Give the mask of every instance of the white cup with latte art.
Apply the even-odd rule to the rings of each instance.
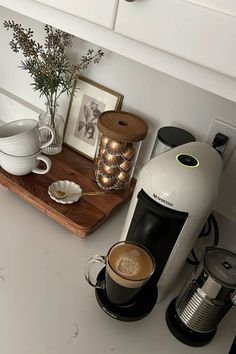
[[[106,256],[101,256],[95,255],[88,260],[86,268],[85,277],[88,283],[92,286],[99,289],[103,289],[111,303],[118,305],[127,305],[127,303],[131,302],[135,296],[147,282],[155,271],[155,260],[151,253],[144,246],[128,241],[123,241],[118,243],[117,243],[111,247]],[[98,281],[94,274],[94,265],[99,263],[103,264],[106,268],[105,281]]]

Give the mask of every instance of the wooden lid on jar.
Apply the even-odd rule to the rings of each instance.
[[[146,135],[148,130],[148,126],[146,122],[142,119],[134,114],[123,111],[118,111],[112,110],[114,111],[106,111],[101,114],[98,119],[97,126],[100,132],[107,137],[116,141],[129,142],[136,142],[140,141],[144,139]]]

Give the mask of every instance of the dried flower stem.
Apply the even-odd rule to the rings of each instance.
[[[87,68],[91,63],[98,64],[104,54],[100,49],[96,52],[92,49],[88,50],[86,55],[82,56],[78,65],[72,65],[68,54],[68,50],[72,45],[72,35],[69,34],[58,29],[54,29],[51,25],[45,25],[44,29],[46,33],[44,45],[36,42],[33,38],[34,33],[31,28],[25,29],[21,25],[9,20],[10,21],[4,21],[4,27],[8,30],[12,30],[13,34],[13,37],[9,44],[13,52],[17,53],[21,51],[26,59],[21,61],[20,68],[28,72],[33,80],[32,85],[35,91],[39,91],[41,96],[45,96],[47,103],[49,107],[53,125],[53,121],[58,100],[61,95],[65,92],[68,94],[72,92],[75,74]]]

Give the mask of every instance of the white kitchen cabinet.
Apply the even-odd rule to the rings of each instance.
[[[229,0],[227,8],[227,1],[221,4],[218,0],[218,11],[212,10],[213,2],[210,0],[205,0],[205,7],[196,5],[196,3],[204,4],[204,0],[194,0],[194,2],[182,0],[143,0],[132,2],[128,2],[124,0],[120,0],[116,19],[115,30],[118,33],[164,51],[224,74],[236,78],[236,18],[232,15],[224,14],[226,10],[230,11],[236,10],[236,5]]]
[[[93,22],[111,29],[113,29],[114,25],[116,11],[118,3],[118,0],[68,0],[67,1],[61,0],[33,0],[35,1],[52,7],[82,18],[89,21]]]
[[[231,15],[236,15],[236,4],[235,0],[184,0],[182,1],[187,1],[193,3],[197,5],[203,6],[217,11]]]
[[[136,61],[154,69],[228,99],[236,102],[236,19],[235,15],[236,7],[233,0],[137,0],[130,2],[123,0],[67,0],[67,2],[60,0],[0,0],[0,5],[6,8],[41,22],[46,23],[72,34],[82,39]]]

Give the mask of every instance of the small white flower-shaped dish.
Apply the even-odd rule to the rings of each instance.
[[[55,182],[54,182],[50,185],[48,189],[48,193],[52,199],[58,203],[65,204],[71,204],[78,201],[80,198],[82,191],[81,187],[77,184],[74,182],[67,180],[59,180]],[[67,194],[72,194],[74,195],[69,195],[62,199],[60,199],[56,198],[54,194],[55,194],[56,191],[61,191],[66,193]]]

